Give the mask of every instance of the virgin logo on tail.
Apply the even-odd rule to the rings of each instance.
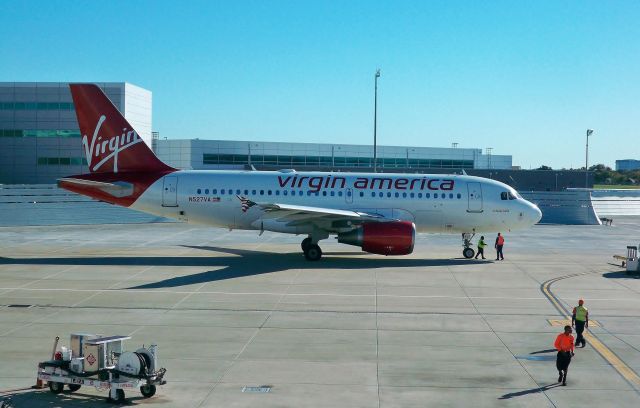
[[[91,171],[96,171],[102,167],[109,159],[113,158],[113,172],[118,173],[118,153],[138,143],[143,142],[135,130],[128,130],[124,127],[122,135],[114,135],[110,137],[103,137],[98,134],[102,125],[106,120],[106,115],[101,115],[98,121],[90,143],[89,143],[87,135],[83,135],[82,142],[87,159],[88,164]],[[97,161],[94,166],[94,161]]]

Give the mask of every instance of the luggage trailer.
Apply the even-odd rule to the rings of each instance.
[[[55,341],[52,354],[52,359],[39,363],[37,377],[39,386],[46,381],[52,393],[57,394],[62,393],[65,383],[71,392],[79,390],[83,385],[94,387],[99,390],[109,390],[108,401],[123,402],[125,398],[125,390],[139,389],[144,398],[151,398],[156,392],[156,386],[166,384],[164,377],[167,369],[163,368],[157,369],[157,346],[153,345],[147,348],[142,347],[134,352],[123,351],[123,341],[131,338],[128,336],[117,336],[103,337],[91,334],[71,334],[71,348],[63,347],[57,351],[58,336]]]

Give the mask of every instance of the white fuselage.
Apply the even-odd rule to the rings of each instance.
[[[387,218],[414,221],[417,232],[448,233],[475,232],[496,232],[530,227],[540,219],[540,211],[536,206],[520,197],[513,188],[494,180],[464,175],[448,175],[300,172],[278,171],[178,171],[163,177],[150,186],[130,208],[162,216],[196,223],[235,229],[261,229],[289,233],[310,233],[309,224],[281,223],[274,221],[269,213],[251,207],[244,212],[238,195],[258,203],[285,204],[345,210],[377,214]]]

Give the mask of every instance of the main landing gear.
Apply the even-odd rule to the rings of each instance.
[[[320,239],[324,239],[328,237],[328,234],[324,234],[314,235],[310,235],[301,242],[301,247],[305,257],[309,261],[317,261],[321,259],[322,255],[322,251],[318,244],[317,244]]]
[[[463,256],[468,259],[469,259],[473,258],[475,254],[475,250],[470,246],[472,246],[472,242],[471,241],[475,235],[475,233],[464,233],[462,234],[463,244]]]

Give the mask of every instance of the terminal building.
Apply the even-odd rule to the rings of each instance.
[[[79,129],[68,83],[58,82],[0,82],[0,184],[43,184],[54,183],[57,178],[88,172]],[[124,115],[145,142],[151,146],[152,112],[152,95],[150,91],[128,83],[97,83],[116,106]]]
[[[616,160],[615,164],[616,170],[617,171],[621,171],[636,170],[640,169],[640,160],[630,159],[626,159],[622,160]]]
[[[285,169],[335,171],[373,171],[373,147],[369,145],[359,145],[312,143],[260,142],[250,141],[207,140],[191,139],[193,140],[154,140],[154,149],[159,158],[171,166],[183,169],[240,169],[253,166],[257,169],[268,170]],[[377,170],[389,172],[425,172],[434,169],[445,170],[449,172],[465,169],[512,169],[512,156],[483,154],[481,149],[469,148],[445,148],[423,147],[377,146]]]

